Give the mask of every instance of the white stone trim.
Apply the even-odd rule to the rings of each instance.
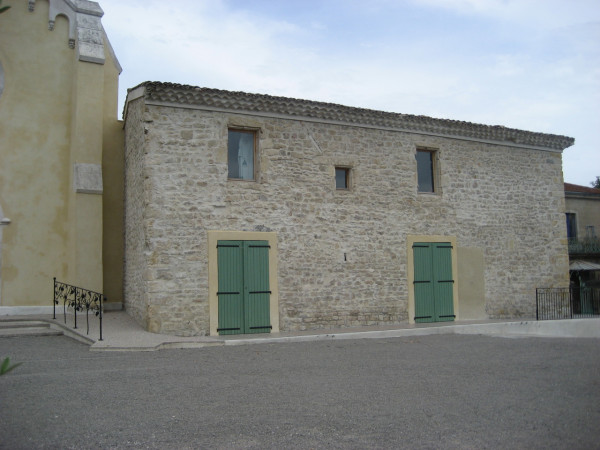
[[[76,193],[103,194],[102,169],[100,164],[75,163],[73,167],[73,187]]]
[[[55,22],[57,16],[61,15],[67,18],[69,25],[69,47],[74,48],[77,41],[77,56],[80,61],[90,62],[100,64],[105,64],[104,50],[103,29],[101,22],[101,17],[105,14],[97,2],[85,0],[49,0],[48,30],[53,31]],[[29,12],[33,12],[35,8],[35,0],[29,0],[28,5]]]

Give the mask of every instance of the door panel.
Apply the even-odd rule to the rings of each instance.
[[[452,246],[448,243],[415,243],[413,246],[414,278],[415,322],[453,321],[455,317],[453,310],[453,286],[454,282],[452,276]]]
[[[270,321],[270,305],[269,268],[268,262],[269,252],[269,247],[267,241],[248,241],[244,243],[244,274],[245,296],[245,322],[247,326],[245,333],[260,333],[269,332],[271,328]]]
[[[218,241],[218,324],[217,331],[221,334],[262,333],[271,331],[270,317],[269,258],[269,246],[267,241]]]
[[[414,283],[415,309],[415,322],[430,322],[434,320],[435,311],[434,298],[434,289],[432,268],[431,261],[431,245],[426,243],[418,243],[413,246],[414,262]]]
[[[451,255],[452,247],[446,243],[434,244],[433,249],[433,261],[432,259],[435,287],[434,291],[435,303],[435,321],[454,321],[453,298],[453,287],[454,281],[452,275],[452,260]]]
[[[218,331],[222,335],[242,333],[244,324],[243,311],[243,264],[242,241],[219,241],[217,246],[218,250]]]

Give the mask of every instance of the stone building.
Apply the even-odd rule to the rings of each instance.
[[[536,287],[568,286],[569,280],[561,153],[574,142],[572,138],[493,126],[376,111],[311,101],[152,82],[147,82],[129,90],[125,108],[125,304],[128,311],[150,331],[185,335],[265,332],[390,323],[533,316]]]
[[[120,68],[101,23],[102,10],[96,2],[80,0],[16,0],[8,2],[11,7],[0,16],[0,314],[25,314],[52,311],[52,278],[104,293],[119,306],[122,300],[123,246],[123,124],[117,120],[117,93]]]
[[[571,273],[571,285],[577,287],[584,285],[589,286],[600,287],[600,189],[572,184],[564,183],[565,195],[565,205],[567,228],[567,235],[569,243],[569,254]]]

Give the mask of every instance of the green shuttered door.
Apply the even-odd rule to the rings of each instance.
[[[218,330],[219,334],[263,333],[271,331],[270,318],[270,296],[268,255],[269,257],[269,246],[267,241],[218,241]]]
[[[455,318],[453,310],[453,285],[454,281],[452,277],[452,246],[448,243],[414,243],[413,248],[414,266],[415,322],[428,322],[451,321]]]

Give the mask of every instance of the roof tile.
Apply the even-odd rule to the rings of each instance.
[[[345,106],[337,104],[250,93],[230,91],[171,83],[153,82],[145,82],[129,90],[144,86],[146,100],[151,102],[204,106],[242,112],[259,112],[351,124],[362,125],[469,138],[478,140],[497,141],[520,145],[532,146],[557,150],[562,150],[574,144],[574,138],[558,135],[526,131],[499,126],[491,126],[461,121],[395,113]]]

